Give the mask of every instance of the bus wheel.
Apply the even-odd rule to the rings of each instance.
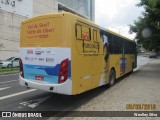
[[[116,76],[115,77],[115,72],[112,68],[109,75],[109,86],[113,86],[115,82]]]

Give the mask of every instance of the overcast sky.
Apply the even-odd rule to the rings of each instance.
[[[95,22],[99,25],[104,28],[107,28],[113,31],[121,34],[132,39],[133,39],[135,35],[132,35],[128,34],[129,28],[127,25],[132,24],[134,23],[134,19],[135,21],[141,14],[143,10],[143,8],[135,6],[136,4],[140,2],[140,0],[95,0]]]

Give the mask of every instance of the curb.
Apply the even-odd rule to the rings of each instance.
[[[14,72],[6,72],[0,73],[0,75],[7,75],[14,74],[18,74],[20,72],[18,71]]]

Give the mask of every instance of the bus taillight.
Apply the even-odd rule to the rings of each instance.
[[[19,61],[20,73],[21,77],[25,78],[24,77],[24,73],[23,68],[23,63],[21,59],[19,59]]]
[[[60,65],[60,69],[59,73],[58,82],[59,84],[65,82],[68,78],[68,65],[69,61],[70,60],[66,59],[62,61]]]

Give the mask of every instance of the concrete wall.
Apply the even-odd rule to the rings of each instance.
[[[13,13],[24,16],[32,17],[33,9],[33,1],[35,0],[0,0],[0,8],[1,10],[5,10],[5,11]]]
[[[10,57],[18,57],[19,55],[19,50],[20,30],[20,25],[21,21],[33,16],[36,16],[42,14],[58,12],[58,4],[61,4],[67,6],[67,7],[72,9],[85,16],[91,17],[91,20],[95,21],[94,20],[94,10],[91,4],[92,4],[91,1],[94,3],[94,0],[21,0],[23,1],[15,0],[10,0],[8,4],[7,0],[1,0],[0,3],[0,60],[3,60]],[[15,2],[15,6],[11,5],[14,3],[12,2]]]
[[[19,48],[20,32],[20,22],[25,19],[27,18],[19,15],[18,15],[8,12],[1,10],[0,13],[0,19],[1,17],[0,22],[0,60],[3,60],[10,57],[15,57],[13,56],[18,57],[19,55]]]
[[[0,18],[3,18],[1,19],[0,20],[0,60],[3,60],[10,57],[15,57],[13,56],[18,57],[19,55],[19,48],[20,32],[20,23],[21,21],[26,19],[27,18],[19,15],[16,15],[12,13],[4,11],[1,10],[0,13]]]

